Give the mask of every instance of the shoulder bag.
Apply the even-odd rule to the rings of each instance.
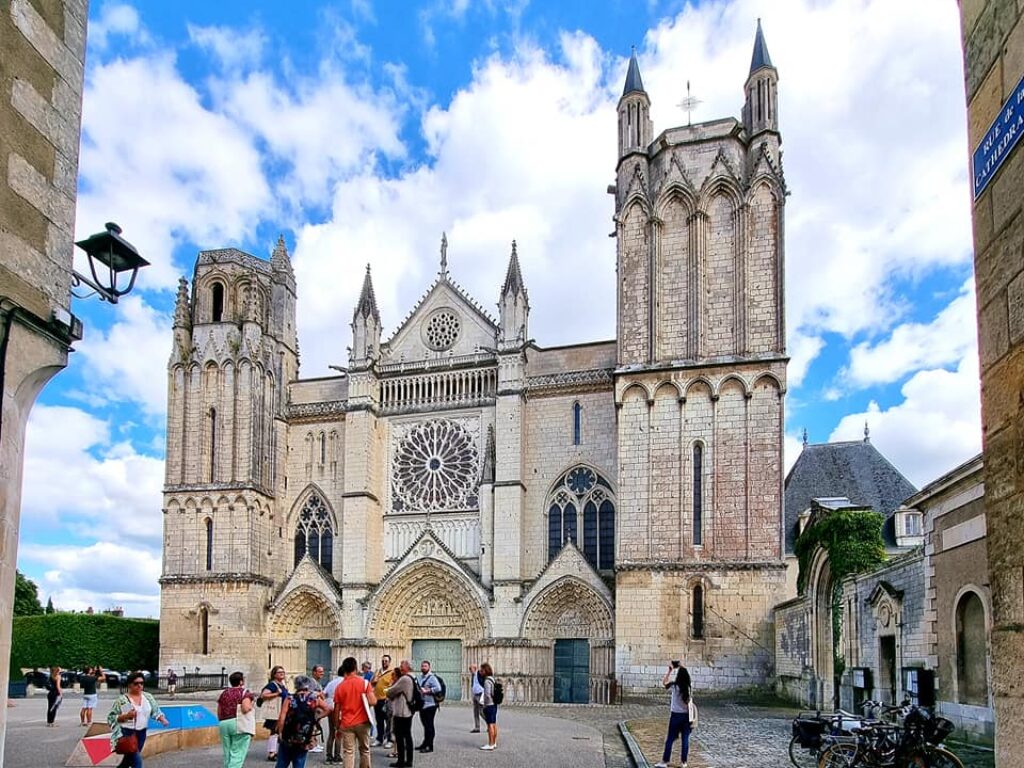
[[[137,734],[133,733],[132,734],[120,737],[115,741],[114,752],[117,754],[126,755],[139,753]]]
[[[689,727],[691,731],[696,729],[698,722],[698,709],[691,694],[691,696],[688,705],[688,713]]]
[[[255,737],[256,729],[256,711],[254,706],[250,708],[249,713],[244,713],[240,702],[236,710],[236,734],[248,734]]]

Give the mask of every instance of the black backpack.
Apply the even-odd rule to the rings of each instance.
[[[410,675],[410,679],[412,682],[412,697],[408,701],[408,705],[411,712],[415,714],[423,709],[424,702],[421,689],[417,681]]]
[[[494,704],[497,705],[501,705],[504,699],[503,685],[494,679],[492,696]]]
[[[282,740],[292,748],[306,750],[314,737],[316,725],[316,715],[315,708],[298,696],[294,696],[290,702],[282,732]]]
[[[447,689],[445,682],[440,676],[434,675],[440,686],[440,692],[432,694],[436,704],[439,705],[445,701]]]

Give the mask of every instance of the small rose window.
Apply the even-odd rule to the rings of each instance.
[[[435,313],[428,319],[425,330],[427,344],[433,349],[438,351],[450,349],[458,338],[461,326],[458,316],[449,310],[442,310]]]

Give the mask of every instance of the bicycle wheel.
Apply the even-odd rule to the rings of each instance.
[[[789,744],[789,756],[792,764],[797,768],[816,768],[818,764],[818,750],[810,750],[802,746],[799,741],[797,736],[793,736]]]
[[[962,761],[952,752],[942,747],[931,747],[926,750],[926,762],[927,768],[964,768]]]
[[[851,744],[841,744],[837,743],[831,745],[819,754],[818,768],[850,768],[858,764],[858,750],[856,746]]]

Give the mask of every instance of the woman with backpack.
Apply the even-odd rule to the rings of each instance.
[[[283,704],[289,695],[285,682],[285,670],[283,666],[277,665],[271,669],[269,680],[262,690],[257,702],[261,709],[261,715],[264,719],[264,726],[270,733],[267,743],[267,760],[276,760],[278,749],[277,727]]]
[[[485,662],[480,665],[478,673],[482,680],[483,689],[482,700],[484,719],[487,727],[488,743],[479,748],[485,751],[491,751],[496,750],[498,730],[496,723],[497,713],[500,695],[496,696],[496,683],[491,665]]]
[[[294,681],[295,691],[285,699],[277,723],[277,734],[278,738],[276,768],[304,768],[307,754],[313,743],[318,719],[328,714],[329,709],[324,701],[322,692],[313,690],[311,678],[299,674]]]
[[[654,768],[667,768],[671,755],[673,745],[677,737],[681,737],[681,760],[682,768],[687,768],[691,724],[690,717],[691,693],[691,680],[687,669],[678,660],[672,660],[662,680],[663,686],[671,691],[670,704],[670,719],[662,759]]]

